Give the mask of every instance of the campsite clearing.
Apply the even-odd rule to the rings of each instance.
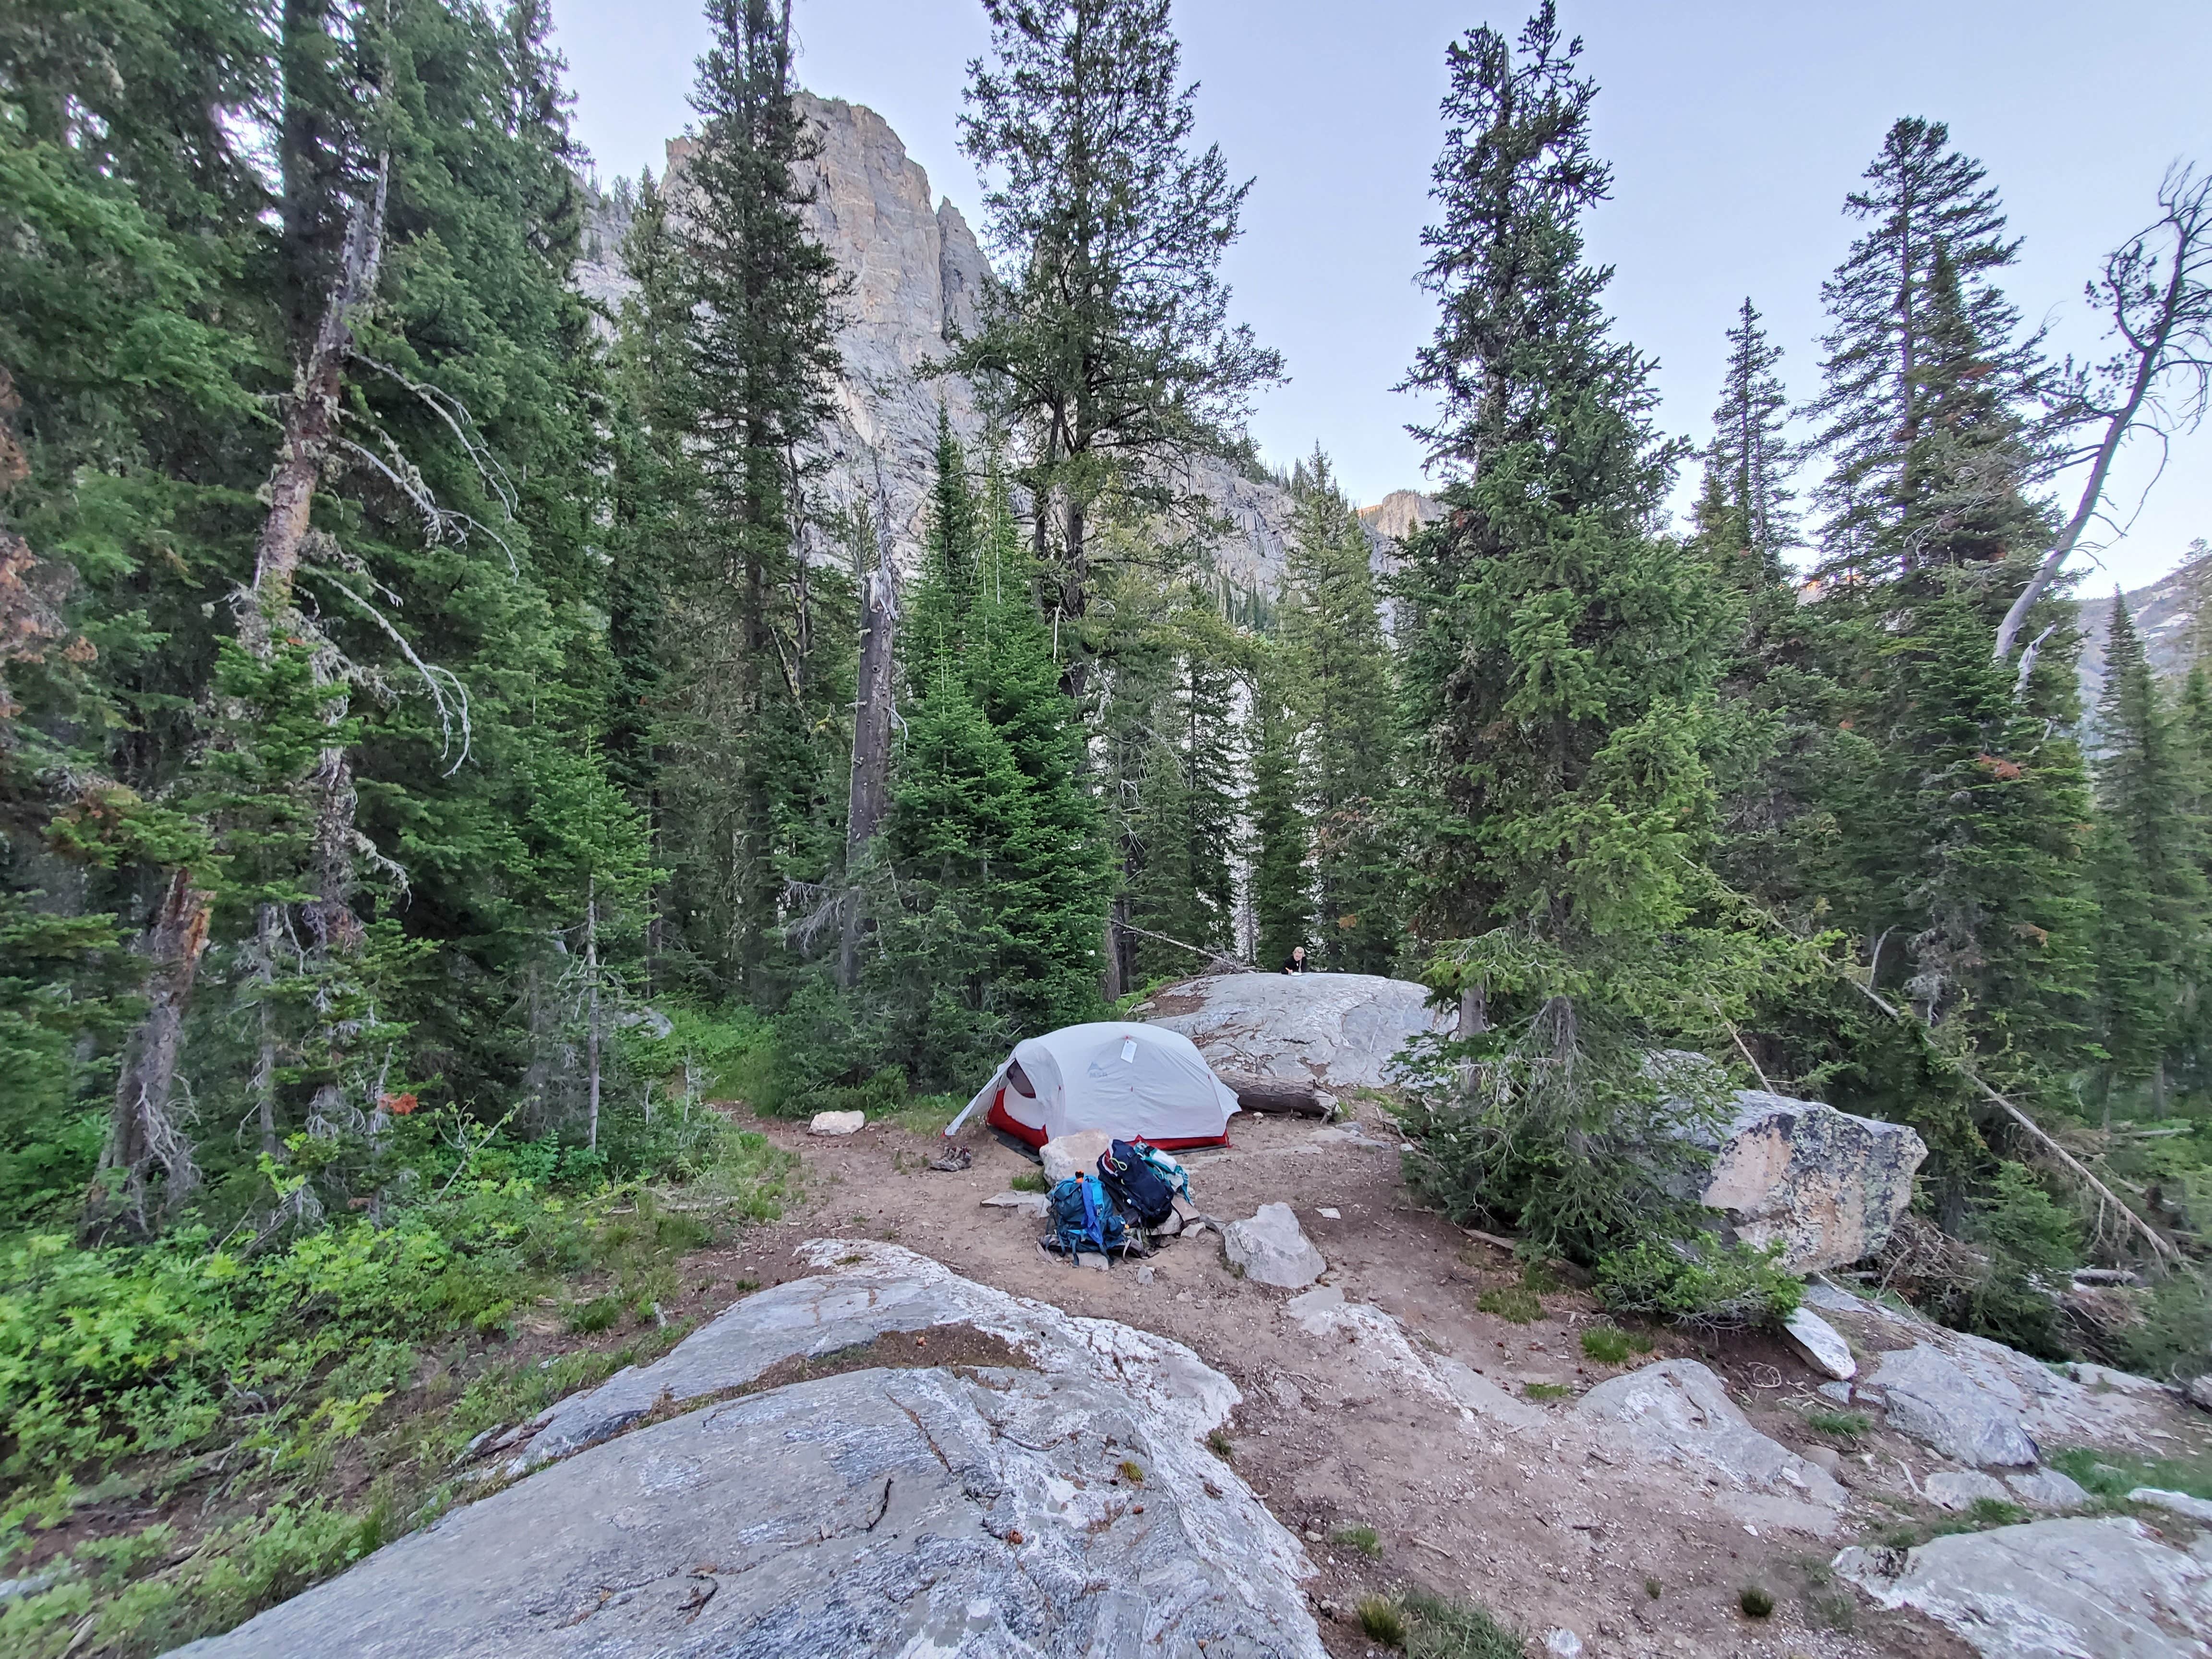
[[[1118,1320],[1184,1342],[1237,1382],[1244,1397],[1225,1439],[1229,1456],[1280,1519],[1305,1536],[1319,1572],[1308,1589],[1341,1609],[1412,1583],[1481,1600],[1528,1632],[1573,1628],[1589,1653],[1857,1659],[1877,1654],[1961,1659],[1967,1650],[1923,1624],[1859,1607],[1849,1632],[1818,1627],[1819,1588],[1802,1564],[1826,1559],[1834,1547],[1763,1527],[1755,1536],[1684,1472],[1600,1462],[1571,1413],[1577,1395],[1623,1370],[1584,1357],[1578,1337],[1598,1316],[1586,1293],[1544,1285],[1533,1322],[1514,1323],[1477,1309],[1484,1292],[1522,1285],[1519,1264],[1412,1203],[1400,1177],[1397,1130],[1370,1103],[1347,1124],[1239,1114],[1228,1146],[1180,1152],[1200,1209],[1229,1220],[1284,1201],[1329,1264],[1323,1285],[1392,1316],[1422,1353],[1455,1358],[1541,1416],[1522,1430],[1392,1386],[1343,1339],[1316,1339],[1282,1310],[1290,1295],[1237,1277],[1212,1231],[1104,1271],[1083,1271],[1039,1249],[1040,1220],[1028,1209],[988,1204],[1036,1164],[972,1122],[959,1139],[975,1152],[968,1171],[930,1170],[943,1139],[886,1121],[836,1141],[808,1138],[800,1124],[744,1119],[804,1157],[805,1191],[781,1222],[747,1233],[743,1248],[690,1258],[685,1311],[716,1311],[750,1284],[777,1284],[812,1271],[792,1255],[801,1240],[826,1236],[890,1240],[936,1258],[965,1276],[1080,1314]],[[1796,1408],[1819,1379],[1777,1339],[1746,1335],[1700,1341],[1662,1329],[1650,1359],[1682,1354],[1712,1365],[1759,1431],[1798,1449],[1818,1441]],[[1776,1587],[1782,1607],[1757,1630],[1747,1626],[1737,1597],[1752,1577]],[[1911,1498],[1887,1459],[1844,1471],[1857,1489]],[[1353,1620],[1321,1622],[1333,1654],[1364,1655],[1372,1644]],[[1378,1534],[1380,1555],[1325,1540],[1363,1527]]]

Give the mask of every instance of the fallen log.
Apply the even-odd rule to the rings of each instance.
[[[1243,1109],[1266,1114],[1325,1117],[1331,1109],[1310,1081],[1235,1073],[1217,1073],[1221,1082],[1236,1092]]]

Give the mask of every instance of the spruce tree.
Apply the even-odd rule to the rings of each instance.
[[[1790,479],[1801,455],[1787,435],[1787,395],[1776,369],[1784,352],[1765,336],[1759,313],[1747,296],[1735,323],[1727,332],[1729,351],[1722,399],[1714,414],[1714,437],[1706,453],[1705,483],[1697,518],[1703,530],[1747,562],[1740,578],[1747,588],[1777,582],[1783,575],[1783,554],[1797,542]]]
[[[1310,943],[1314,929],[1315,907],[1308,865],[1311,830],[1302,802],[1300,738],[1304,724],[1295,699],[1295,672],[1280,643],[1264,637],[1256,641],[1249,693],[1253,779],[1249,806],[1250,840],[1247,851],[1256,963],[1264,971],[1288,959],[1294,947]]]
[[[1301,790],[1311,828],[1317,920],[1312,943],[1316,967],[1335,971],[1385,973],[1397,955],[1400,916],[1398,849],[1391,833],[1395,753],[1392,678],[1364,530],[1332,477],[1326,457],[1318,452],[1293,475],[1297,507],[1286,560],[1286,595],[1279,622],[1291,697],[1302,717]]]
[[[2096,945],[2097,1018],[2106,1088],[2152,1080],[2161,1095],[2180,1018],[2183,990],[2199,978],[2204,953],[2207,895],[2203,819],[2193,806],[2184,735],[2154,678],[2124,599],[2116,593],[2095,730],[2096,830],[2090,861],[2100,912]]]
[[[1879,532],[1895,528],[1899,507],[1908,497],[1907,457],[1922,440],[1929,386],[1923,368],[1938,312],[1930,302],[1941,252],[1950,270],[1949,325],[1970,334],[1979,354],[1984,392],[2002,402],[2019,403],[2041,383],[2037,341],[2020,338],[2018,313],[1996,280],[2016,258],[2018,242],[2008,238],[2001,199],[1980,164],[1952,148],[1945,125],[1908,117],[1895,123],[1844,210],[1869,225],[1821,291],[1832,322],[1825,337],[1824,390],[1806,411],[1819,424],[1814,447],[1832,463],[1818,497],[1827,511],[1820,534],[1826,563],[1860,579],[1911,568],[1915,550]]]
[[[677,190],[682,216],[682,295],[690,327],[684,350],[691,401],[684,426],[697,489],[687,560],[673,577],[664,763],[664,854],[676,874],[671,905],[696,961],[738,990],[773,1001],[781,903],[788,878],[816,878],[838,860],[843,753],[816,742],[815,719],[841,701],[809,659],[817,618],[810,572],[795,544],[806,471],[792,463],[830,412],[839,276],[831,254],[807,234],[801,212],[810,192],[796,170],[817,151],[793,99],[789,20],[767,0],[708,0],[712,40],[692,97],[702,124]]]
[[[1584,259],[1580,219],[1607,194],[1610,173],[1589,149],[1590,83],[1545,3],[1513,44],[1486,27],[1453,44],[1426,278],[1443,314],[1410,379],[1443,396],[1443,417],[1422,434],[1451,473],[1443,521],[1412,538],[1401,584],[1418,940],[1431,953],[1431,976],[1461,993],[1461,1031],[1486,1057],[1454,1085],[1471,1097],[1417,1123],[1425,1148],[1409,1173],[1451,1212],[1507,1218],[1547,1246],[1594,1258],[1638,1238],[1693,1230],[1696,1220],[1669,1193],[1666,1123],[1711,1109],[1698,1074],[1652,1066],[1650,1048],[1725,1040],[1728,1012],[1741,1012],[1759,946],[1699,912],[1711,894],[1702,859],[1716,805],[1704,746],[1729,613],[1703,562],[1650,529],[1679,452],[1652,429],[1650,364],[1613,334],[1601,302],[1607,273]]]
[[[1170,23],[1170,0],[985,0],[994,57],[971,64],[961,145],[978,167],[999,181],[986,197],[986,222],[1006,280],[985,296],[977,331],[957,343],[947,366],[973,378],[1024,446],[1022,480],[1031,494],[1037,560],[1054,572],[1054,602],[1068,641],[1066,683],[1080,697],[1089,672],[1083,627],[1093,585],[1091,523],[1099,501],[1116,488],[1166,500],[1169,462],[1228,448],[1252,388],[1280,376],[1280,359],[1226,317],[1230,292],[1218,274],[1250,185],[1232,183],[1218,147],[1194,149],[1195,86],[1179,85],[1180,49]]]
[[[1080,732],[1073,705],[1060,687],[1048,629],[1035,605],[1036,568],[1018,532],[1004,481],[993,472],[979,500],[957,439],[941,424],[925,541],[927,556],[912,611],[932,623],[906,629],[904,738],[884,843],[889,870],[868,873],[884,891],[870,907],[880,922],[851,1013],[866,1031],[862,1069],[897,1063],[924,1088],[957,1086],[1021,1037],[1087,1018],[1097,1010],[1097,944],[1105,898],[1104,848],[1096,811],[1076,778]]]
[[[1563,41],[1548,3],[1523,30],[1517,52],[1496,32],[1479,28],[1450,47],[1446,146],[1435,173],[1442,218],[1424,234],[1431,251],[1425,278],[1443,311],[1434,343],[1420,352],[1411,381],[1443,396],[1443,420],[1421,434],[1453,475],[1444,520],[1410,543],[1403,584],[1408,714],[1413,726],[1419,934],[1434,941],[1521,926],[1578,952],[1615,933],[1649,937],[1684,914],[1682,858],[1693,853],[1711,801],[1697,738],[1716,668],[1722,615],[1698,566],[1648,531],[1678,453],[1652,429],[1649,363],[1612,334],[1600,301],[1607,273],[1584,262],[1579,217],[1607,196],[1611,173],[1589,149],[1589,109],[1596,88],[1576,72],[1580,44]]]

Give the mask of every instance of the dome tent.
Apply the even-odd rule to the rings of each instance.
[[[1240,1109],[1236,1095],[1217,1079],[1195,1046],[1182,1034],[1140,1023],[1102,1022],[1067,1027],[1022,1041],[945,1132],[951,1135],[978,1107],[986,1108],[988,1122],[1036,1146],[1073,1131],[1097,1128],[1120,1139],[1140,1139],[1163,1150],[1224,1143],[1230,1115]]]

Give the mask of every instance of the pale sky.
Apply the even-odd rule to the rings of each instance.
[[[1592,252],[1618,268],[1609,300],[1623,335],[1658,361],[1664,427],[1703,442],[1717,393],[1725,330],[1747,293],[1788,354],[1781,367],[1795,398],[1817,392],[1821,283],[1855,234],[1841,207],[1893,120],[1907,114],[1948,122],[1955,144],[1985,163],[2026,245],[2006,286],[2031,322],[2046,322],[2059,350],[2098,351],[2098,328],[2081,291],[2109,247],[2150,220],[2160,173],[2177,157],[2212,167],[2212,4],[2193,0],[1562,0],[1563,27],[1583,36],[1597,82],[1596,143],[1615,169],[1615,196],[1589,222]],[[1528,8],[1425,0],[1180,0],[1174,12],[1206,141],[1219,142],[1236,175],[1257,178],[1228,270],[1237,315],[1286,356],[1291,383],[1261,395],[1251,426],[1267,457],[1282,464],[1322,444],[1358,500],[1431,483],[1404,425],[1423,413],[1415,398],[1390,391],[1435,325],[1433,302],[1415,286],[1449,40],[1481,21],[1516,33]],[[966,60],[988,49],[988,29],[975,0],[795,0],[802,80],[811,90],[873,106],[973,223],[981,191],[956,140]],[[662,142],[692,118],[685,99],[707,32],[693,0],[553,0],[582,138],[605,178],[659,165]],[[2212,537],[2212,426],[2158,454],[2144,442],[2124,457],[2112,500],[2122,523],[2081,591],[2142,585],[2176,566],[2193,537]]]

